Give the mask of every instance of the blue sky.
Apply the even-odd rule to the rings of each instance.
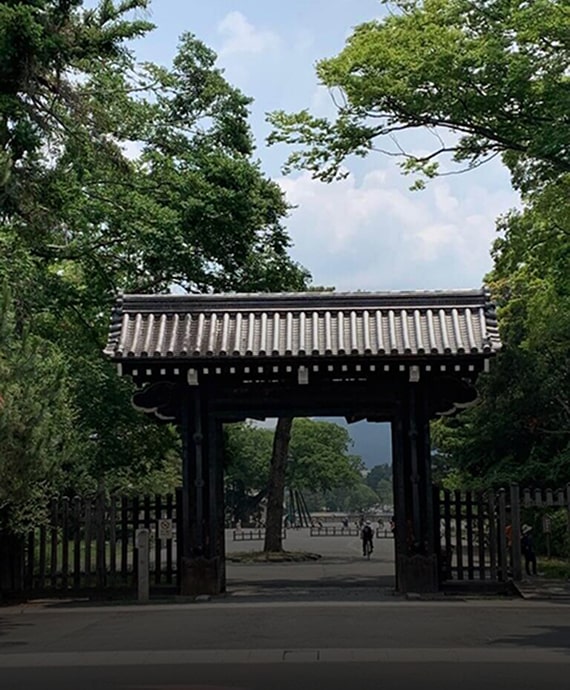
[[[381,15],[387,10],[378,0],[288,0],[284,3],[265,0],[212,0],[198,3],[185,0],[153,0],[149,16],[158,29],[134,45],[138,58],[168,65],[174,56],[179,34],[189,30],[219,54],[219,62],[229,81],[254,99],[251,122],[258,145],[257,154],[266,173],[281,184],[290,203],[296,206],[286,224],[294,244],[291,254],[312,272],[314,283],[336,287],[338,291],[467,288],[479,287],[491,264],[489,249],[496,235],[494,219],[517,203],[506,173],[498,161],[466,174],[443,177],[430,183],[424,192],[410,192],[411,179],[402,176],[393,160],[378,154],[347,161],[348,179],[328,185],[311,179],[307,173],[296,173],[284,178],[279,171],[287,155],[286,146],[266,147],[264,142],[269,130],[264,113],[277,109],[292,111],[307,108],[320,115],[334,112],[329,95],[317,82],[314,67],[316,60],[339,53],[353,26]],[[418,134],[406,144],[417,150],[432,146],[431,134]]]

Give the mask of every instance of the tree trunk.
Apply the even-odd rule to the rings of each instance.
[[[269,552],[282,552],[282,541],[283,507],[285,488],[286,469],[293,418],[279,418],[276,427],[274,438],[269,480],[264,551]]]

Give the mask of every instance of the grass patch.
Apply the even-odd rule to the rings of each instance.
[[[538,571],[543,574],[545,578],[570,579],[570,562],[558,559],[539,559],[538,564]]]
[[[274,552],[254,551],[256,552],[239,552],[226,555],[226,561],[241,563],[293,562],[314,561],[322,557],[318,554],[307,552],[294,552],[290,551]]]

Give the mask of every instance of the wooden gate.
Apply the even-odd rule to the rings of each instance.
[[[522,579],[521,550],[521,508],[540,507],[566,508],[568,512],[568,534],[570,540],[570,485],[564,489],[520,489],[517,484],[512,484],[508,489],[477,491],[455,490],[443,490],[434,486],[434,511],[436,522],[436,541],[438,555],[441,584],[460,581],[485,582],[499,582],[518,581]]]
[[[512,544],[509,535],[508,524],[514,527],[512,506],[508,504],[506,490],[488,491],[441,490],[435,486],[434,491],[434,503],[436,519],[436,542],[438,546],[438,557],[441,584],[456,581],[505,582],[509,580],[512,574],[508,551]]]

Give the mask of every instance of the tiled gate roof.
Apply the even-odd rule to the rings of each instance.
[[[113,311],[111,326],[105,353],[116,361],[125,358],[163,359],[227,358],[250,357],[257,358],[358,355],[363,356],[395,356],[490,355],[501,348],[494,308],[485,290],[471,291],[394,292],[376,293],[279,293],[199,295],[125,295],[119,298]]]

